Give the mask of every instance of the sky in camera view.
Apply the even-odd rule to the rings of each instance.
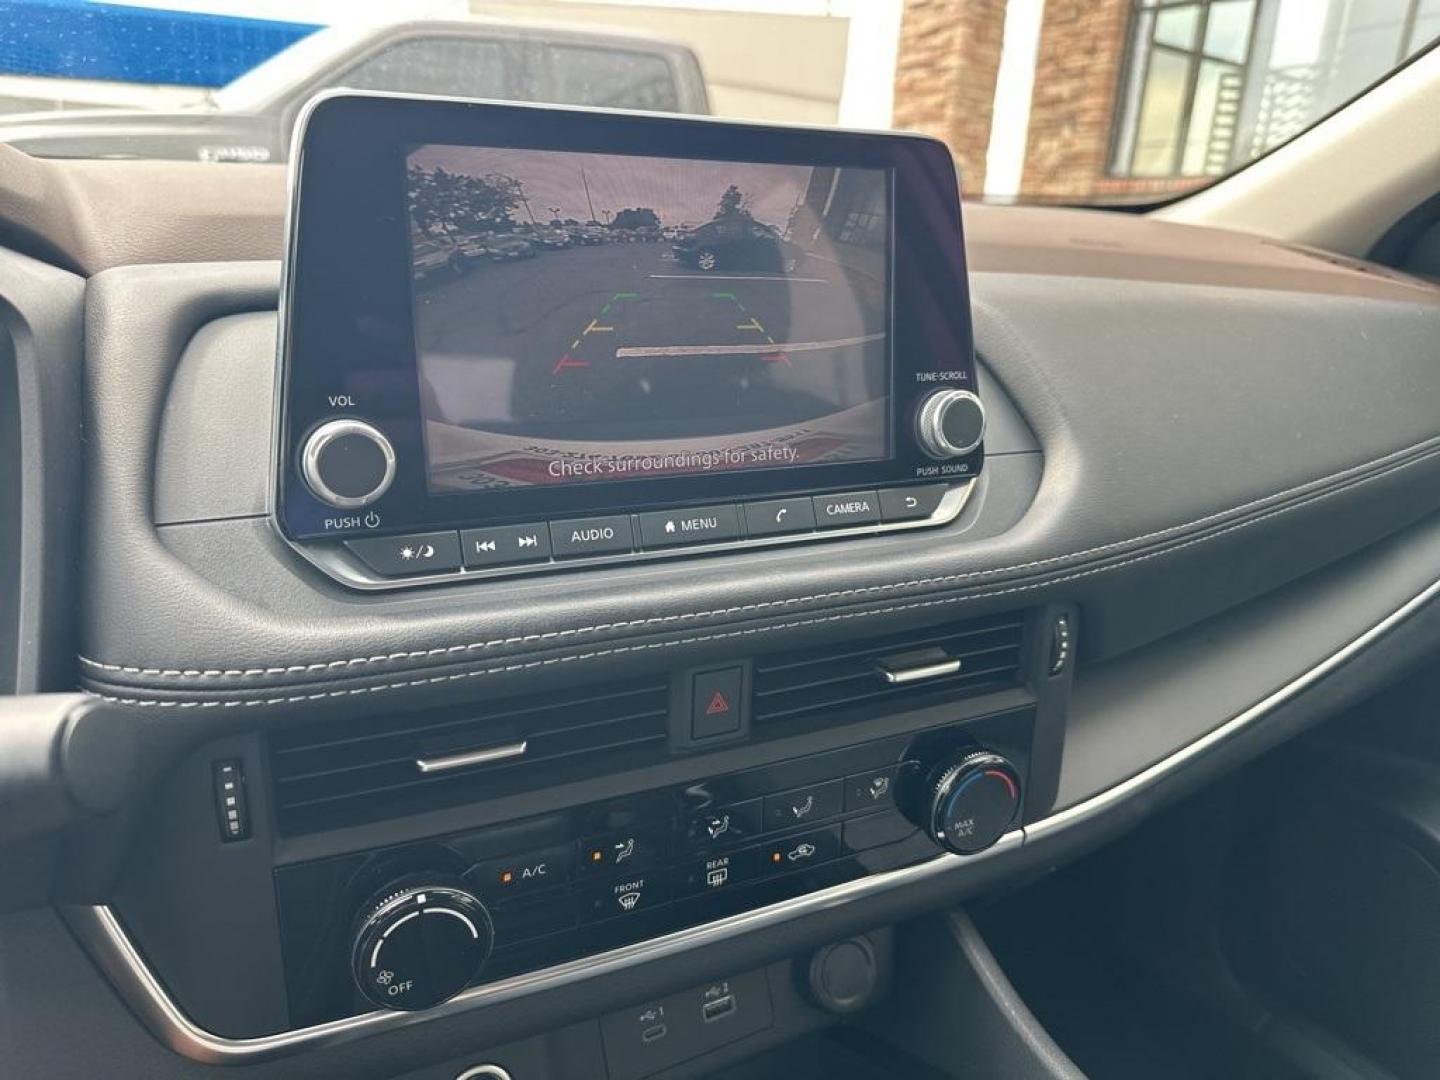
[[[619,155],[580,155],[529,150],[482,149],[430,145],[411,152],[409,163],[427,170],[440,167],[448,171],[475,176],[498,173],[520,180],[536,221],[543,223],[554,217],[584,221],[591,219],[584,190],[587,183],[596,221],[627,207],[648,207],[656,211],[663,225],[697,224],[712,219],[725,188],[733,184],[745,194],[752,217],[783,229],[809,181],[811,168],[795,166],[703,162]],[[523,206],[515,215],[517,221],[527,220]],[[585,182],[580,178],[583,163]]]

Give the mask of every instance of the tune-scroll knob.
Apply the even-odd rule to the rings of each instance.
[[[304,441],[300,458],[300,471],[307,485],[317,498],[331,506],[343,509],[355,509],[367,506],[379,499],[391,485],[396,472],[396,457],[392,444],[380,430],[365,421],[347,418],[328,421],[312,431]]]
[[[1018,773],[1005,757],[989,751],[976,749],[949,757],[931,769],[914,804],[916,822],[937,844],[957,854],[970,855],[989,847],[1008,831],[1015,820],[1020,806],[1020,785]]]
[[[471,983],[488,957],[493,943],[493,926],[483,903],[459,884],[416,879],[392,884],[360,909],[352,950],[352,973],[359,990],[374,1004],[390,1009],[411,1011],[431,1007],[451,998]]]
[[[916,433],[918,442],[925,453],[934,458],[943,460],[964,456],[980,445],[985,432],[986,414],[980,399],[970,391],[954,389],[935,390],[923,400],[916,415]]]

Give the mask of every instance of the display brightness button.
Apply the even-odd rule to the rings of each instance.
[[[732,540],[740,536],[740,521],[738,508],[733,505],[719,505],[693,509],[685,509],[640,514],[639,519],[642,545],[646,548],[655,548]]]
[[[448,572],[460,569],[461,557],[458,535],[453,531],[446,531],[383,537],[368,537],[345,541],[345,546],[375,572],[385,576],[394,576]]]
[[[823,529],[856,526],[878,523],[880,519],[879,500],[875,491],[859,491],[813,497],[813,501],[818,527]]]

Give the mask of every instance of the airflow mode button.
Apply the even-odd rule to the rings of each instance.
[[[610,516],[567,520],[551,522],[550,527],[554,555],[558,558],[572,558],[632,551],[634,544],[631,519],[627,514]]]
[[[820,529],[859,526],[878,523],[880,519],[879,502],[876,491],[860,491],[813,497],[817,525]]]

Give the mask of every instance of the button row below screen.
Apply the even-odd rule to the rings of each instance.
[[[890,489],[857,491],[810,497],[797,497],[665,511],[599,516],[536,523],[350,539],[344,545],[376,573],[392,577],[474,570],[693,545],[918,520],[931,516],[948,489],[943,483]]]

